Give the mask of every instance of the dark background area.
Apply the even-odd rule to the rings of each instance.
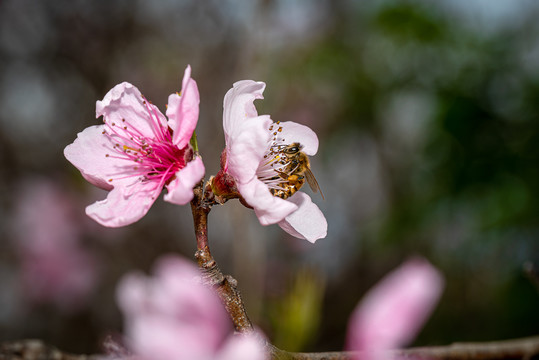
[[[210,213],[210,246],[222,269],[238,279],[251,318],[276,345],[288,350],[315,351],[342,349],[348,317],[363,294],[385,274],[411,256],[422,255],[440,269],[447,281],[442,300],[414,345],[506,339],[539,333],[539,294],[523,271],[524,264],[539,264],[539,27],[539,4],[533,1],[250,1],[56,1],[0,0],[0,229],[0,340],[38,337],[71,352],[99,352],[100,338],[121,331],[121,317],[115,305],[114,288],[121,274],[136,269],[148,272],[157,256],[174,251],[192,259],[196,247],[189,207],[178,207],[159,200],[141,221],[121,229],[104,229],[84,216],[84,207],[106,195],[84,181],[77,170],[64,159],[62,151],[84,128],[95,124],[95,102],[117,83],[130,81],[164,112],[168,94],[179,91],[184,68],[190,64],[202,98],[197,136],[208,177],[218,171],[220,153],[223,149],[222,98],[235,81],[249,79],[267,82],[264,100],[256,102],[260,114],[270,114],[275,121],[294,121],[310,126],[320,137],[320,150],[310,162],[326,198],[311,194],[328,219],[328,236],[313,245],[291,237],[275,226],[261,227],[253,212],[232,201]],[[28,275],[23,261],[36,236],[49,236],[48,245],[65,235],[70,246],[56,245],[83,254],[79,262],[67,251],[58,258],[73,260],[52,278],[42,279],[40,271]],[[78,295],[60,287],[55,298],[32,295],[34,288],[63,280],[64,275],[81,275]],[[36,264],[41,250],[34,252],[29,264]],[[55,230],[69,228],[59,236]]]

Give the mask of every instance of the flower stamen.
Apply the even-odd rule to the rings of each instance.
[[[143,96],[143,103],[148,113],[150,124],[154,138],[146,136],[135,126],[127,123],[125,119],[122,119],[122,127],[117,126],[114,122],[110,123],[105,120],[106,131],[105,129],[102,134],[117,141],[112,148],[112,152],[105,155],[107,158],[124,160],[134,162],[138,164],[136,167],[129,167],[126,169],[119,169],[118,174],[125,175],[121,177],[114,177],[108,180],[109,182],[136,177],[141,181],[150,181],[156,183],[155,191],[160,191],[164,185],[169,183],[175,175],[176,172],[184,167],[186,163],[184,156],[186,149],[178,149],[172,142],[172,137],[168,127],[163,126],[160,122],[158,115],[154,107],[149,105]]]

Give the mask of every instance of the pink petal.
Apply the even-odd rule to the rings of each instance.
[[[189,142],[196,127],[199,115],[199,103],[200,101],[198,88],[196,82],[190,77],[192,68],[188,66],[185,71],[182,83],[182,88],[181,97],[177,94],[170,94],[168,101],[168,107],[166,113],[169,120],[169,125],[173,132],[173,143],[181,149],[185,147]]]
[[[228,139],[227,146],[227,166],[229,174],[233,176],[238,183],[245,183],[250,181],[256,176],[256,172],[261,161],[267,149],[271,135],[268,129],[272,122],[269,116],[259,116],[251,118],[243,123],[241,127],[235,131],[235,136]]]
[[[108,227],[119,227],[131,224],[139,220],[146,214],[158,195],[150,182],[150,187],[148,190],[144,183],[138,182],[133,184],[131,188],[122,187],[116,187],[109,192],[107,198],[90,205],[86,209],[86,214],[99,223]]]
[[[263,360],[267,359],[266,353],[263,341],[264,340],[253,335],[240,335],[231,336],[229,339],[224,345],[222,349],[216,358],[216,360]]]
[[[135,131],[147,137],[158,138],[159,131],[157,126],[166,127],[167,123],[166,119],[159,109],[145,100],[140,92],[136,87],[129,83],[125,82],[117,85],[106,94],[103,100],[96,102],[96,117],[103,116],[105,121],[110,124],[115,123],[114,128],[121,134],[130,137],[123,129],[125,125],[131,130],[135,129]],[[106,128],[107,132],[111,133],[110,129]]]
[[[119,159],[107,158],[106,154],[112,153],[111,150],[114,145],[109,137],[103,134],[104,126],[100,125],[98,126],[92,126],[87,128],[78,134],[74,142],[64,148],[64,155],[81,173],[86,180],[102,189],[109,190],[113,187],[108,181],[112,175],[122,171],[122,167],[133,164],[131,162]]]
[[[177,325],[173,319],[151,314],[143,314],[136,317],[130,325],[128,322],[128,338],[130,347],[138,357],[134,358],[148,360],[158,360],[167,359],[180,360],[203,359],[210,359],[214,349],[205,344],[205,340],[204,333],[195,328],[189,328]]]
[[[264,99],[262,94],[265,88],[265,83],[261,82],[257,82],[250,80],[244,80],[234,83],[232,88],[227,92],[224,99],[223,126],[227,143],[227,146],[229,138],[235,136],[235,132],[240,130],[244,125],[246,119],[258,116],[258,114],[253,102],[256,99]]]
[[[299,206],[297,210],[286,217],[284,220],[280,221],[278,225],[289,234],[298,238],[307,240],[312,243],[319,239],[323,238],[327,236],[327,222],[323,214],[316,204],[313,203],[309,195],[302,192],[297,192],[290,198],[287,200]]]
[[[184,283],[185,281],[190,282],[196,280],[196,278],[200,276],[200,272],[196,266],[193,263],[175,255],[164,255],[157,260],[154,266],[154,273],[164,283],[167,288],[173,288],[177,283],[177,281],[181,281],[181,289],[185,288]]]
[[[141,311],[146,307],[145,299],[147,294],[147,288],[151,282],[142,273],[132,272],[123,276],[117,287],[116,298],[117,302],[124,313],[129,314],[136,314]]]
[[[231,323],[220,300],[212,289],[194,280],[201,274],[192,263],[172,255],[160,259],[156,267],[155,273],[159,281],[159,286],[156,290],[152,300],[154,308],[160,314],[165,317],[182,319],[178,326],[191,328],[192,330],[199,329],[205,341],[205,346],[216,347],[221,343],[225,334],[232,330]]]
[[[194,160],[190,161],[185,167],[176,173],[176,178],[167,185],[168,193],[164,195],[164,200],[175,204],[182,205],[186,204],[194,198],[193,189],[200,181],[204,175],[205,169],[201,157],[197,156]]]
[[[78,206],[77,200],[68,193],[63,185],[58,183],[54,180],[37,177],[33,177],[28,180],[19,181],[17,192],[18,197],[13,214],[13,221],[9,224],[13,226],[17,240],[14,245],[23,253],[34,251],[41,253],[56,253],[58,248],[69,249],[78,244],[82,236],[82,230],[79,219],[76,215]]]
[[[20,258],[20,285],[24,295],[31,301],[56,304],[60,310],[67,311],[75,310],[87,302],[97,281],[97,262],[93,254],[79,244],[82,240],[81,225],[75,210],[76,204],[74,200],[62,185],[49,180],[33,177],[32,180],[25,180],[20,183],[19,196],[13,215],[13,227],[17,241],[13,244]]]
[[[295,122],[280,122],[278,126],[282,128],[282,132],[277,134],[277,140],[285,138],[285,144],[290,144],[295,142],[299,142],[303,146],[301,150],[307,154],[307,155],[312,156],[316,154],[318,149],[319,143],[318,137],[314,131],[308,127],[304,125],[299,124]]]
[[[348,330],[347,349],[371,352],[381,351],[400,347],[411,341],[417,334],[432,312],[441,294],[444,282],[442,276],[432,265],[422,258],[417,258],[408,261],[382,279],[365,297],[355,309],[350,321]]]
[[[212,359],[232,329],[231,323],[218,297],[212,289],[194,281],[193,276],[200,275],[193,264],[175,256],[167,256],[159,260],[155,268],[155,274],[152,278],[130,273],[119,284],[117,298],[119,305],[125,316],[127,333],[130,347],[134,350],[136,355],[144,359]]]
[[[238,183],[237,186],[239,191],[246,202],[253,207],[256,215],[259,221],[262,225],[267,225],[274,224],[284,219],[288,215],[296,210],[297,210],[297,205],[272,195],[268,189],[269,188],[255,177],[251,182],[244,184]]]

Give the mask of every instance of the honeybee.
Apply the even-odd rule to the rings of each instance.
[[[274,188],[270,189],[271,193],[275,196],[285,199],[289,198],[301,188],[306,181],[314,192],[319,192],[324,200],[324,197],[320,187],[315,177],[310,168],[310,163],[307,155],[301,151],[302,147],[301,144],[296,142],[288,145],[277,145],[277,152],[282,156],[281,163],[286,165],[279,170],[275,170],[278,174],[279,183],[278,188]]]

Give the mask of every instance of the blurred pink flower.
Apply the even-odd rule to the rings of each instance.
[[[422,258],[415,258],[405,263],[381,280],[374,288],[370,290],[354,311],[350,319],[348,329],[347,350],[357,350],[364,353],[362,359],[386,359],[384,351],[401,347],[413,340],[432,312],[443,290],[444,282],[442,275],[432,265]]]
[[[74,310],[84,304],[95,287],[97,280],[97,270],[96,261],[92,253],[81,246],[81,222],[73,218],[75,206],[63,188],[50,181],[44,180],[35,180],[28,183],[23,183],[20,193],[21,197],[16,207],[13,225],[16,238],[15,246],[21,261],[21,283],[25,296],[32,301],[38,303],[53,303],[63,310]]]
[[[285,165],[276,161],[275,149],[280,146],[298,143],[302,146],[301,151],[310,156],[315,155],[318,149],[318,139],[315,133],[306,126],[291,122],[274,123],[268,115],[259,115],[253,103],[255,99],[262,99],[266,83],[247,80],[235,83],[225,96],[224,103],[223,123],[226,145],[225,159],[222,171],[235,179],[237,189],[247,204],[253,208],[262,225],[277,224],[284,230],[293,236],[313,242],[327,235],[327,222],[323,214],[307,194],[299,191],[285,201],[269,192],[271,188],[279,189],[274,179]]]
[[[136,87],[126,82],[117,85],[107,93],[102,101],[96,101],[96,117],[103,116],[104,125],[92,126],[79,133],[77,139],[65,148],[64,153],[67,159],[80,170],[84,178],[93,184],[106,190],[110,190],[106,199],[95,203],[86,208],[86,214],[104,226],[117,227],[132,224],[144,216],[162,190],[166,185],[168,192],[163,198],[167,201],[181,205],[188,203],[193,197],[193,188],[204,176],[204,166],[200,157],[195,156],[189,143],[198,120],[199,110],[199,95],[196,83],[190,76],[191,69],[188,65],[182,83],[182,93],[169,95],[167,113],[168,121],[157,107],[147,101]]]
[[[208,360],[212,359],[227,360],[265,360],[264,346],[259,339],[253,336],[233,335],[232,324],[215,292],[210,288],[196,281],[200,274],[195,266],[179,257],[169,256],[159,260],[155,269],[155,276],[151,278],[135,273],[126,275],[119,285],[117,295],[119,305],[124,314],[128,348],[133,351],[136,359],[151,360],[173,359],[178,360],[187,359]]]

